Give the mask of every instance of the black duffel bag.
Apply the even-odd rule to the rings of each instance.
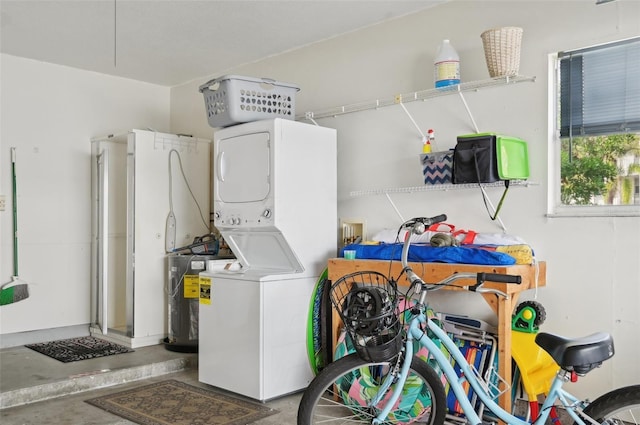
[[[452,183],[456,184],[475,183],[492,183],[501,180],[498,173],[498,168],[496,150],[496,135],[486,134],[459,136],[454,151]]]
[[[527,146],[525,142],[517,138],[501,136],[491,133],[484,133],[459,136],[454,150],[452,180],[452,184],[461,184],[476,183],[480,186],[484,183],[492,183],[504,180],[505,190],[493,215],[489,210],[485,193],[482,189],[483,200],[492,220],[496,219],[509,187],[509,179],[527,179],[529,174]]]

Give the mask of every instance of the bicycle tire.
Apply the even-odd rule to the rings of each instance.
[[[313,425],[321,422],[326,425],[341,424],[347,419],[349,424],[370,424],[373,417],[382,409],[363,406],[369,393],[374,393],[376,380],[385,376],[378,373],[389,370],[389,362],[370,362],[360,359],[357,354],[353,353],[330,364],[317,375],[305,391],[299,405],[297,420],[297,425]],[[413,357],[408,378],[396,409],[391,412],[384,424],[404,424],[415,423],[430,425],[442,425],[445,419],[446,409],[446,398],[441,378],[430,366],[418,357]],[[393,391],[393,384],[387,394]]]
[[[624,387],[614,390],[599,397],[591,403],[585,408],[584,413],[599,423],[620,424],[624,423],[629,424],[637,424],[640,417],[640,385],[631,385],[633,386]]]

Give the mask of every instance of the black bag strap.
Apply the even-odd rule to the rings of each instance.
[[[477,147],[473,147],[474,162],[476,171],[476,175],[479,187],[481,188],[481,192],[484,204],[489,216],[493,222],[495,221],[502,206],[508,190],[510,181],[505,179],[505,189],[497,206],[494,214],[492,215],[489,208],[486,195],[482,187],[479,168],[477,158]]]

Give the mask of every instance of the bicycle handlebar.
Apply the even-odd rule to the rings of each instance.
[[[430,225],[445,221],[447,217],[445,213],[431,218],[421,217],[411,219],[405,222],[400,228],[409,230],[405,236],[401,258],[403,269],[407,276],[409,282],[412,287],[417,284],[421,285],[421,288],[427,285],[422,278],[417,275],[408,264],[408,253],[410,244],[411,234],[422,235]],[[438,283],[438,286],[445,285],[459,279],[476,279],[476,284],[467,288],[471,291],[484,293],[491,292],[506,297],[508,296],[500,290],[480,288],[486,281],[501,283],[510,283],[519,284],[523,281],[520,275],[513,275],[481,272],[479,273],[457,273],[446,278]]]
[[[419,217],[411,219],[405,222],[400,228],[408,228],[413,234],[419,235],[425,232],[429,226],[438,223],[443,222],[447,220],[447,216],[444,214],[443,214],[429,218],[425,217]]]
[[[521,284],[522,280],[521,276],[517,275],[513,275],[490,273],[481,272],[477,274],[477,282],[480,284],[485,281],[488,281],[502,283],[508,283]]]

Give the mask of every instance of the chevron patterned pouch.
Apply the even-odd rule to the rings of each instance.
[[[452,183],[453,150],[448,151],[434,152],[430,153],[420,154],[420,158],[423,170],[424,182],[427,185],[442,184],[448,184]]]

